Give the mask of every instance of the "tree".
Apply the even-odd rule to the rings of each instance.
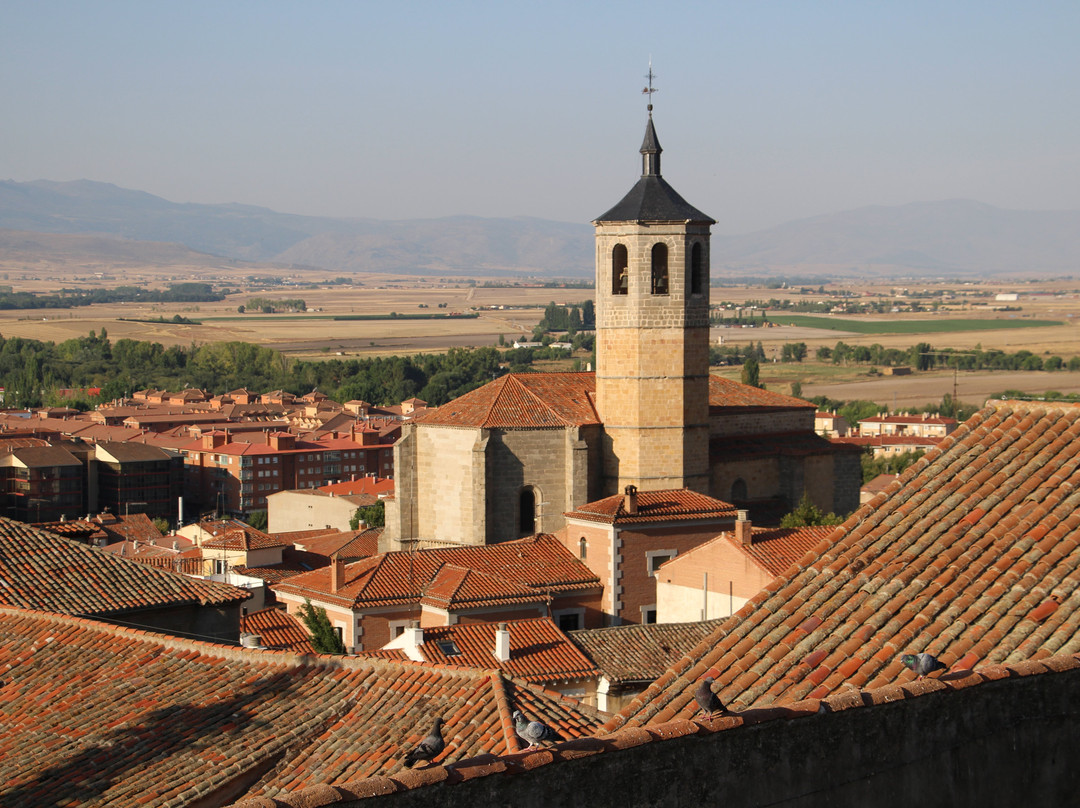
[[[761,387],[759,376],[760,372],[759,364],[757,358],[751,354],[744,362],[742,370],[741,379],[742,383],[749,386],[759,388]]]
[[[169,524],[168,520],[162,517],[157,517],[152,520],[154,525],[163,536],[169,532]]]
[[[257,530],[266,532],[268,525],[268,511],[254,511],[249,514],[246,521],[249,525]]]
[[[808,494],[804,492],[798,506],[790,513],[781,518],[781,527],[786,528],[825,525],[836,525],[842,522],[843,518],[833,513],[824,514],[810,499]]]
[[[353,530],[359,530],[359,521],[364,521],[368,527],[383,527],[385,524],[385,503],[381,500],[374,504],[369,506],[362,506],[358,508],[350,520],[350,528]]]
[[[343,654],[345,650],[343,643],[331,623],[324,608],[313,606],[309,599],[305,598],[303,605],[299,608],[297,614],[309,632],[312,645],[317,652],[331,654]]]
[[[800,381],[796,381],[791,383],[791,396],[797,398],[801,398],[802,394],[802,389]]]

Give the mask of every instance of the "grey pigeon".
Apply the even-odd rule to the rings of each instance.
[[[724,713],[729,712],[720,698],[712,690],[711,685],[715,681],[713,677],[706,677],[699,685],[695,693],[695,699],[698,705],[705,714],[706,720],[711,720],[716,712]]]
[[[947,666],[932,655],[928,653],[923,652],[916,654],[906,654],[901,656],[901,662],[907,667],[917,674],[917,678],[921,679],[937,670],[946,670]]]
[[[564,740],[554,729],[539,721],[527,721],[520,710],[515,710],[513,716],[515,733],[530,745],[526,749],[533,749],[539,744],[547,742],[554,743]]]
[[[440,717],[435,719],[431,732],[406,754],[404,761],[406,767],[411,768],[419,762],[432,760],[442,752],[445,747],[445,742],[441,733],[441,728],[444,720]]]

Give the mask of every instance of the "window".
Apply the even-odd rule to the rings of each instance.
[[[560,630],[564,632],[578,630],[584,628],[584,621],[585,609],[577,609],[555,610],[552,613],[552,618]]]
[[[691,252],[690,293],[694,295],[699,295],[703,293],[703,276],[704,274],[702,262],[702,246],[699,241],[693,245]]]
[[[670,549],[666,550],[647,551],[646,556],[648,576],[654,577],[657,569],[664,563],[677,555],[677,551]]]
[[[657,612],[655,604],[653,605],[641,607],[641,624],[655,624],[657,621]]]
[[[748,494],[746,482],[741,478],[737,478],[732,484],[731,489],[731,499],[734,501],[744,501],[748,499]]]
[[[535,493],[532,488],[526,488],[520,493],[519,500],[519,533],[526,535],[532,535],[535,531],[535,510],[536,502]]]
[[[447,656],[453,656],[460,655],[461,652],[452,639],[437,641],[438,648]]]
[[[668,295],[668,253],[667,246],[662,243],[656,243],[652,249],[652,273],[651,277],[652,283],[652,294],[657,295]]]
[[[627,295],[629,282],[628,271],[628,252],[626,246],[618,243],[613,249],[612,254],[612,295]]]
[[[587,559],[587,540],[583,535],[579,540],[579,558],[583,560]]]

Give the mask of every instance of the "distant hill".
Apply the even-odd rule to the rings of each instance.
[[[179,204],[142,192],[86,180],[71,182],[0,182],[0,228],[56,234],[91,234],[123,239],[125,253],[138,252],[137,242],[162,242],[225,258],[341,271],[479,275],[524,274],[552,277],[590,277],[594,269],[592,229],[588,223],[567,223],[528,218],[484,218],[468,216],[396,221],[297,216],[248,205]],[[820,276],[881,276],[898,274],[953,277],[1080,273],[1080,211],[1011,211],[964,199],[891,206],[874,206],[794,221],[749,235],[712,237],[712,265],[717,276],[802,274]],[[147,254],[147,263],[154,263],[165,248],[160,243]]]
[[[476,274],[527,273],[567,277],[592,275],[593,267],[591,228],[587,223],[571,224],[528,218],[499,219],[462,216],[436,219],[393,221],[312,217],[283,214],[255,206],[232,204],[215,205],[174,203],[146,193],[119,188],[110,184],[83,180],[71,182],[0,182],[0,228],[48,233],[106,235],[132,240],[181,244],[193,250],[230,258],[348,271]]]
[[[749,235],[713,238],[712,267],[732,271],[801,266],[833,266],[837,272],[880,274],[883,270],[904,269],[915,275],[955,277],[1009,274],[1068,274],[1080,272],[1080,211],[1009,211],[966,199],[890,206],[873,206],[794,221]]]
[[[112,236],[60,234],[0,229],[0,257],[7,261],[24,262],[28,268],[38,261],[93,262],[120,266],[180,266],[213,267],[238,263],[232,260],[195,251],[183,245],[123,239]]]

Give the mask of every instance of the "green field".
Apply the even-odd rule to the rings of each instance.
[[[962,319],[898,320],[858,320],[790,314],[777,314],[769,317],[770,321],[779,325],[868,334],[917,334],[999,330],[1024,328],[1062,326],[1062,321],[1025,319]]]

